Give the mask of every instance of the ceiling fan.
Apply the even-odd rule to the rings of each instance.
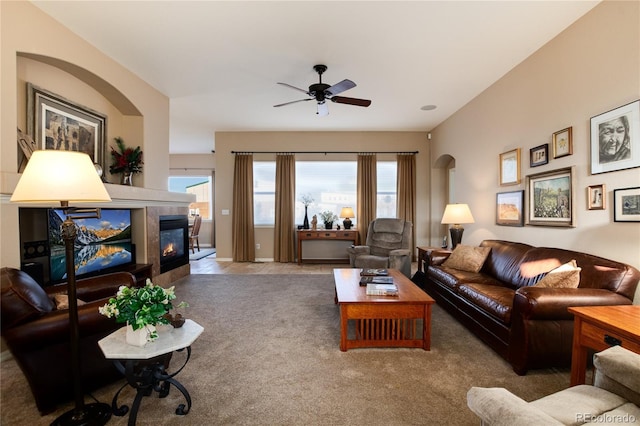
[[[317,114],[321,116],[325,116],[329,114],[328,107],[325,100],[329,100],[333,102],[358,106],[367,107],[371,104],[371,100],[360,99],[340,96],[335,96],[338,94],[357,86],[353,81],[346,79],[332,86],[322,82],[322,74],[327,70],[327,66],[322,64],[313,66],[315,71],[319,74],[319,83],[311,84],[308,90],[301,89],[286,83],[276,83],[307,94],[309,98],[292,101],[276,105],[273,107],[279,107],[299,102],[314,100],[317,102]]]

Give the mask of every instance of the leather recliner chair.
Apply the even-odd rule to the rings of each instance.
[[[347,247],[351,267],[358,268],[387,268],[400,270],[405,276],[410,277],[413,246],[412,245],[412,223],[401,219],[387,218],[379,218],[372,221],[369,225],[366,240],[366,245]]]
[[[0,272],[1,282],[1,333],[10,351],[27,379],[39,411],[43,415],[55,411],[56,405],[73,399],[73,381],[70,363],[70,337],[68,309],[57,309],[52,297],[56,294],[66,294],[68,285],[64,284],[43,288],[25,272],[12,268],[2,268]],[[120,286],[134,286],[136,282],[134,276],[126,272],[118,272],[77,281],[77,298],[87,303],[78,307],[81,369],[83,391],[89,392],[123,377],[109,360],[105,359],[97,343],[102,338],[124,326],[98,313],[98,307],[106,303],[109,297],[113,297]]]

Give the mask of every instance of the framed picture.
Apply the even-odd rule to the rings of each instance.
[[[499,182],[501,186],[512,185],[519,184],[521,180],[520,175],[520,148],[519,148],[500,154],[499,158],[500,164],[500,178]]]
[[[530,167],[535,167],[543,165],[548,163],[548,144],[544,144],[530,149]]]
[[[520,190],[518,191],[497,193],[496,198],[496,224],[506,226],[524,226],[524,190]]]
[[[631,188],[618,189],[614,190],[614,222],[640,222],[640,187],[633,187]]]
[[[104,167],[103,160],[105,137],[106,116],[74,103],[52,93],[28,83],[28,108],[27,115],[28,133],[34,137],[35,142],[39,149],[48,149],[78,151],[87,153],[95,163]]]
[[[554,133],[553,134],[552,139],[553,151],[554,159],[566,156],[573,154],[572,127],[567,128]]]
[[[574,203],[574,178],[573,167],[571,167],[527,176],[528,198],[529,206],[527,224],[532,225],[563,227],[571,227],[575,226]]]
[[[587,188],[588,192],[588,210],[604,210],[606,207],[606,192],[604,183],[599,185],[592,185]]]
[[[590,127],[591,173],[595,174],[640,167],[640,101],[636,101],[591,118]]]

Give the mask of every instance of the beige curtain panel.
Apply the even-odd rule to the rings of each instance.
[[[295,155],[291,154],[278,154],[276,157],[276,173],[275,178],[276,182],[275,193],[275,218],[274,241],[274,261],[279,262],[294,262],[295,258],[294,242],[295,236]]]
[[[375,154],[360,154],[357,158],[357,224],[360,241],[364,244],[369,223],[376,218],[377,202],[377,158]]]
[[[232,234],[233,261],[240,262],[251,262],[255,261],[255,245],[254,222],[253,195],[253,155],[249,154],[236,154],[234,166],[233,195]]]
[[[398,154],[397,159],[397,218],[403,219],[413,224],[412,233],[412,244],[415,245],[416,237],[415,239],[416,198],[416,159],[414,154]],[[412,253],[412,259],[415,260],[415,253]]]

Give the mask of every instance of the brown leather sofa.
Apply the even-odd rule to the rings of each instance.
[[[54,410],[57,404],[73,400],[73,388],[69,345],[70,337],[68,309],[57,309],[52,297],[56,294],[66,294],[66,284],[42,288],[25,272],[11,268],[2,268],[0,272],[1,280],[1,333],[8,347],[27,379],[39,411],[44,415]],[[87,303],[78,307],[80,334],[80,355],[83,391],[89,392],[123,377],[109,360],[105,359],[97,344],[98,340],[123,326],[99,314],[98,307],[106,303],[109,297],[113,297],[120,286],[135,286],[135,277],[125,271],[77,281],[77,298]]]
[[[573,316],[566,308],[573,306],[632,304],[634,294],[640,278],[640,271],[630,265],[583,253],[555,248],[534,247],[526,244],[496,240],[485,240],[479,245],[491,249],[479,273],[462,271],[442,266],[451,252],[434,249],[426,253],[424,273],[415,275],[413,280],[435,299],[438,304],[449,312],[510,363],[517,374],[524,375],[529,369],[570,366],[573,334]],[[534,286],[552,269],[573,259],[581,269],[578,288],[547,288]]]

